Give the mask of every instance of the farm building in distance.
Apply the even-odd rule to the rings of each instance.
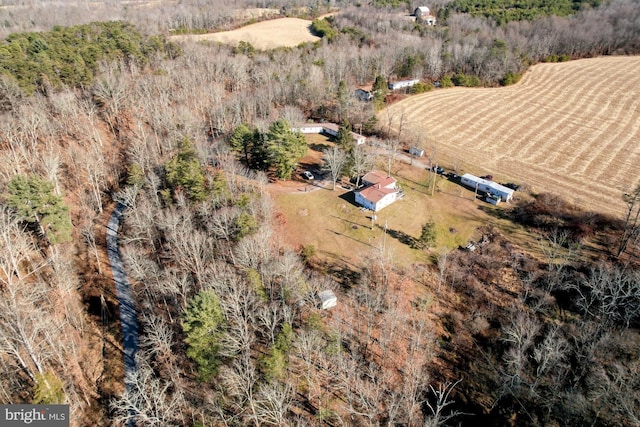
[[[339,127],[337,124],[331,123],[306,123],[293,128],[291,129],[300,132],[304,134],[309,134],[313,133],[318,134],[324,134],[336,137],[338,135]],[[366,137],[358,133],[354,132],[350,132],[354,142],[358,145],[364,144],[366,141]]]
[[[497,202],[499,198],[503,202],[509,202],[513,196],[514,190],[492,181],[469,174],[464,174],[461,178],[461,183],[471,188],[476,189],[496,197],[491,199]]]
[[[419,79],[413,79],[411,80],[403,80],[394,82],[390,82],[388,83],[388,87],[390,90],[394,90],[411,87],[419,83]]]
[[[355,192],[355,199],[356,203],[370,210],[375,212],[391,204],[402,197],[402,192],[396,187],[396,179],[392,177],[388,177],[385,172],[377,171],[373,171],[366,174],[362,180],[365,187]]]
[[[414,10],[414,14],[416,21],[420,21],[425,23],[431,26],[436,24],[436,16],[432,15],[430,10],[427,6],[418,7]]]

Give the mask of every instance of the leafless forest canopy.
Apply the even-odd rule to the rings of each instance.
[[[216,44],[183,43],[173,56],[159,49],[144,63],[125,56],[101,63],[90,84],[55,89],[44,82],[28,96],[10,76],[0,75],[0,402],[70,403],[72,425],[122,425],[133,415],[139,425],[531,425],[640,426],[640,280],[638,271],[640,186],[622,197],[629,211],[618,219],[580,210],[553,194],[541,194],[504,212],[509,220],[527,226],[539,245],[534,253],[514,244],[505,233],[491,227],[482,228],[483,244],[474,252],[453,251],[435,255],[432,263],[399,268],[383,246],[363,254],[357,270],[337,262],[318,261],[311,248],[289,248],[278,233],[283,221],[266,190],[268,174],[250,169],[229,146],[228,138],[243,122],[265,135],[274,121],[345,120],[377,133],[375,103],[358,102],[342,91],[377,79],[411,77],[432,81],[457,73],[479,77],[486,85],[497,85],[509,73],[521,74],[530,64],[558,58],[640,53],[640,2],[614,0],[565,18],[554,17],[497,25],[484,19],[455,14],[434,28],[414,24],[405,16],[411,8],[383,9],[350,2],[238,1],[12,1],[0,5],[0,34],[50,30],[54,27],[109,20],[128,20],[146,35],[165,34],[176,28],[218,30],[237,27],[248,20],[238,10],[267,7],[310,19],[334,7],[342,10],[331,19],[337,34],[331,41],[263,52]],[[105,251],[105,227],[115,199],[129,204],[121,234],[122,252],[135,297],[141,331],[138,370],[132,389],[124,392],[118,309]],[[317,307],[316,291],[333,289],[341,302],[329,315]],[[379,132],[391,147],[400,143]],[[434,11],[447,2],[435,1]]]

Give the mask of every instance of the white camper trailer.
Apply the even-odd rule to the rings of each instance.
[[[492,181],[469,174],[464,174],[461,178],[461,183],[471,188],[499,197],[501,201],[506,202],[510,201],[513,196],[514,190]]]

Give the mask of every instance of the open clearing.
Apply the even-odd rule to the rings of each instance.
[[[366,259],[373,259],[379,256],[382,246],[394,259],[394,264],[407,266],[417,263],[430,263],[441,253],[465,244],[470,240],[477,240],[480,236],[477,229],[490,222],[502,229],[509,227],[509,234],[520,235],[520,228],[487,212],[499,209],[484,203],[473,203],[474,192],[439,177],[434,189],[429,181],[434,178],[426,170],[397,160],[392,166],[392,174],[398,181],[405,193],[405,197],[376,213],[377,218],[372,229],[371,213],[355,205],[353,193],[339,186],[333,192],[329,181],[304,181],[294,175],[294,180],[269,184],[268,189],[274,198],[277,212],[282,216],[282,224],[278,233],[291,247],[296,248],[306,245],[313,245],[320,259],[332,263],[338,262],[354,269]],[[426,251],[411,248],[406,240],[420,236],[421,225],[430,220],[436,222],[437,240],[434,248]],[[318,150],[333,143],[321,135],[306,135],[310,146],[308,155],[301,162],[305,168],[316,170],[320,161]]]
[[[208,34],[186,35],[181,35],[173,36],[174,39],[179,39],[197,41],[211,41],[235,45],[242,41],[250,43],[257,49],[263,50],[272,49],[280,47],[293,47],[306,42],[314,42],[321,39],[311,33],[310,28],[312,21],[295,18],[281,18],[252,24],[235,30]]]
[[[498,180],[529,184],[533,192],[553,192],[586,209],[621,215],[625,208],[621,198],[622,193],[636,187],[640,179],[640,57],[606,57],[536,65],[529,70],[519,84],[503,88],[460,88],[444,89],[408,98],[379,113],[380,123],[387,123],[390,117],[393,129],[403,119],[402,135],[420,135],[429,154],[435,149],[436,159],[440,164],[478,175],[491,174]]]

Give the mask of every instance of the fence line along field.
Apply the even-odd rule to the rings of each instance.
[[[310,28],[312,21],[295,18],[282,18],[278,19],[265,21],[245,26],[234,30],[208,34],[186,35],[180,35],[172,36],[176,39],[199,41],[211,41],[228,44],[235,45],[242,41],[250,43],[257,49],[264,50],[282,47],[293,47],[306,42],[314,42],[321,39],[311,33]]]
[[[620,195],[633,189],[640,181],[640,57],[602,57],[559,63],[540,64],[531,68],[517,85],[501,88],[455,88],[438,90],[402,100],[379,113],[379,122],[396,130],[402,121],[402,136],[421,139],[429,154],[435,151],[435,160],[441,164],[462,169],[475,175],[491,174],[501,179],[528,184],[535,193],[554,192],[586,209],[617,214],[625,211]]]

